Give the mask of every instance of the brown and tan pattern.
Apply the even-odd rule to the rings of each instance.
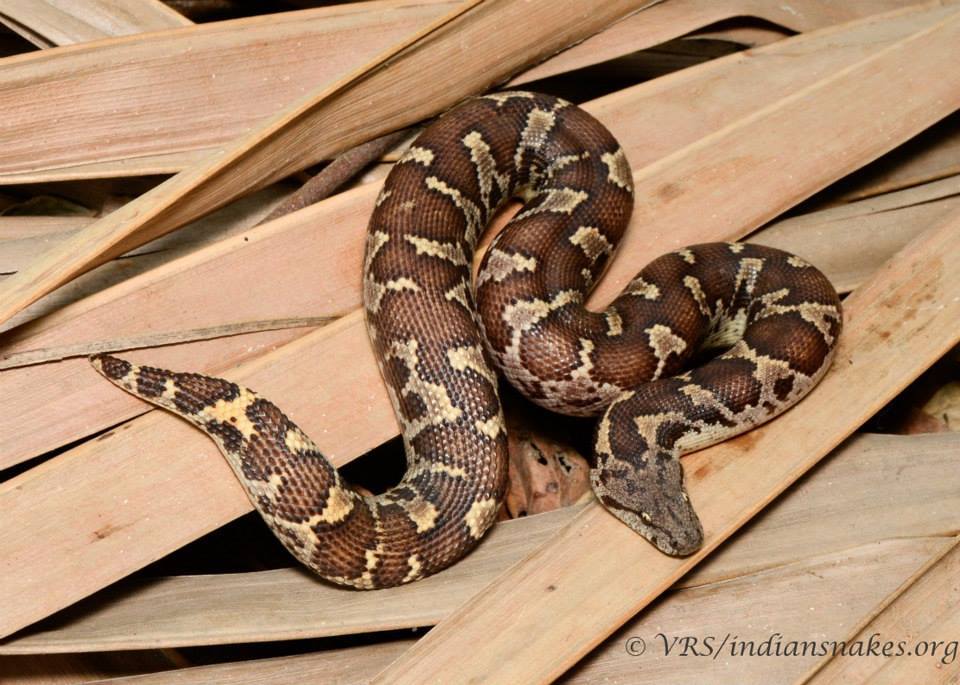
[[[824,276],[802,260],[774,249],[742,244],[702,244],[662,256],[647,266],[604,313],[589,313],[582,304],[625,229],[633,203],[630,168],[620,146],[600,124],[582,110],[552,96],[513,92],[473,99],[448,113],[422,134],[386,179],[369,227],[363,289],[369,333],[402,430],[409,468],[399,485],[376,497],[362,496],[345,483],[312,442],[272,403],[228,381],[134,365],[107,355],[93,358],[94,365],[114,383],[193,422],[215,439],[268,525],[299,560],[330,581],[361,588],[385,587],[416,580],[454,563],[471,549],[494,520],[505,490],[507,442],[493,362],[531,401],[574,416],[601,414],[591,484],[605,507],[667,554],[690,554],[702,544],[702,529],[684,490],[679,455],[738,434],[782,412],[808,392],[828,368],[841,326],[840,300]],[[490,217],[506,199],[519,195],[527,204],[487,250],[475,288],[470,284],[470,266],[477,242]],[[710,360],[678,376],[691,362]]]

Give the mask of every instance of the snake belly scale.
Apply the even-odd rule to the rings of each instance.
[[[702,528],[684,488],[679,455],[729,438],[779,414],[807,394],[829,366],[841,327],[840,300],[820,271],[794,255],[752,244],[718,243],[693,246],[661,256],[645,267],[606,311],[588,312],[583,303],[625,229],[633,206],[632,174],[624,152],[609,132],[586,112],[556,97],[524,92],[508,92],[471,99],[445,114],[421,134],[388,175],[370,221],[363,272],[363,296],[370,339],[402,430],[408,468],[399,484],[377,496],[362,495],[346,484],[309,438],[271,402],[227,380],[140,366],[104,354],[91,359],[96,368],[117,385],[194,423],[214,439],[267,524],[296,558],[329,581],[364,589],[398,585],[435,573],[468,554],[494,521],[506,487],[507,445],[496,367],[528,398],[552,410],[577,415],[600,415],[591,480],[596,496],[607,509],[667,554],[688,555],[702,545]],[[470,267],[479,238],[494,212],[513,196],[526,200],[522,209],[487,249],[474,285]]]

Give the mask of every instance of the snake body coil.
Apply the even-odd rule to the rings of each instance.
[[[622,150],[609,132],[583,110],[549,96],[514,91],[470,100],[424,131],[387,177],[370,223],[363,274],[363,295],[371,341],[402,429],[409,467],[400,484],[379,496],[362,496],[348,486],[313,444],[274,404],[229,381],[135,365],[107,355],[93,358],[98,369],[118,385],[195,423],[215,440],[267,523],[296,558],[328,580],[360,588],[378,588],[409,582],[440,570],[466,555],[493,522],[505,490],[507,441],[492,360],[528,398],[553,410],[580,415],[600,414],[592,486],[605,507],[668,554],[689,554],[702,544],[701,526],[685,492],[678,455],[734,436],[790,407],[812,388],[828,367],[842,323],[837,293],[821,273],[798,257],[756,245],[720,243],[695,246],[665,255],[646,266],[612,305],[598,314],[582,305],[626,227],[633,203],[631,170]],[[475,288],[471,286],[471,262],[479,238],[492,214],[509,198],[521,196],[527,203],[486,252]],[[676,376],[699,352],[729,348],[699,367]]]

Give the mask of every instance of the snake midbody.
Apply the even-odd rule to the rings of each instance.
[[[717,243],[688,247],[657,258],[602,312],[587,311],[583,303],[625,229],[633,206],[632,174],[623,150],[604,127],[583,110],[555,97],[525,92],[507,92],[469,100],[439,118],[421,134],[388,175],[370,221],[363,272],[363,296],[370,339],[402,430],[409,469],[397,485],[377,496],[362,495],[346,484],[310,439],[271,402],[227,380],[130,364],[111,356],[94,357],[95,367],[118,385],[195,423],[215,440],[270,528],[298,559],[327,580],[360,588],[390,587],[433,574],[467,555],[494,521],[506,487],[507,443],[495,366],[528,398],[552,410],[577,415],[600,415],[591,485],[603,506],[667,554],[686,555],[702,546],[702,528],[684,488],[679,455],[734,436],[780,413],[806,395],[828,368],[842,324],[839,299],[826,277],[801,258],[773,249],[749,244]],[[526,203],[486,251],[474,286],[470,267],[481,233],[497,209],[516,196]],[[706,350],[725,350],[692,370],[683,370]]]

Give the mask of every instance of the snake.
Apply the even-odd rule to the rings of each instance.
[[[195,424],[215,441],[267,525],[296,559],[327,581],[360,589],[391,587],[424,578],[453,564],[472,550],[495,521],[507,486],[507,435],[499,394],[500,374],[531,401],[560,414],[598,417],[590,482],[597,499],[611,513],[667,555],[688,556],[703,546],[703,528],[686,489],[679,456],[730,438],[780,414],[809,393],[831,365],[842,322],[840,299],[825,275],[798,256],[752,243],[707,243],[675,250],[650,261],[605,310],[588,310],[586,300],[626,230],[634,205],[633,174],[623,149],[606,128],[585,110],[554,96],[510,90],[467,99],[428,125],[391,169],[376,200],[367,232],[362,277],[362,297],[370,343],[401,429],[408,469],[396,485],[379,494],[362,493],[346,482],[309,437],[272,402],[229,380],[135,364],[106,353],[90,358],[97,370],[118,386]],[[524,204],[484,251],[475,279],[472,269],[480,238],[494,215],[512,198]]]

